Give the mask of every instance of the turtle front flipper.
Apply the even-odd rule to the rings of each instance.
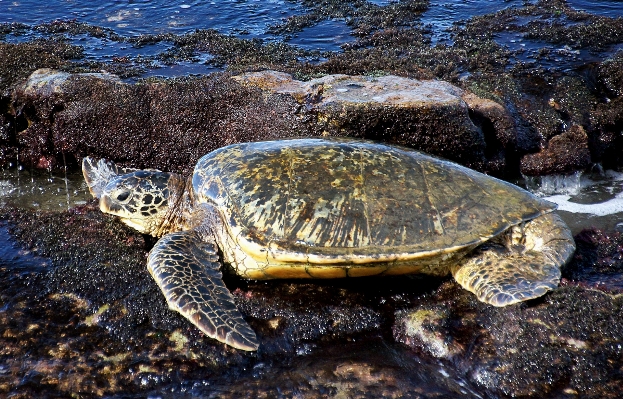
[[[233,297],[224,284],[220,270],[220,263],[215,242],[203,240],[193,231],[172,233],[164,236],[155,245],[148,257],[148,269],[164,294],[170,308],[179,312],[207,335],[238,349],[251,351],[257,350],[259,343],[254,332],[245,321],[236,307]]]
[[[524,228],[517,226],[511,227],[512,244],[522,243],[519,245],[511,245],[510,251],[504,244],[494,242],[485,244],[463,259],[451,270],[456,281],[464,288],[475,294],[480,301],[496,306],[504,306],[541,296],[558,286],[561,275],[560,268],[569,261],[575,250],[575,245],[571,232],[557,214],[549,213],[526,223]]]

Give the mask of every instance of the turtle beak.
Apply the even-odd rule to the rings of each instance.
[[[111,213],[109,214],[119,215],[122,209],[119,205],[112,201],[108,195],[102,195],[100,199],[100,210],[105,213]]]

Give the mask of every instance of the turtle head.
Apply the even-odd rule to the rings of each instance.
[[[118,168],[112,162],[100,160],[96,163],[91,158],[86,158],[83,162],[83,173],[91,192],[100,202],[100,208],[102,212],[119,216],[124,223],[142,233],[159,236],[169,231],[174,218],[174,213],[170,207],[172,196],[178,198],[179,183],[182,179],[177,175],[156,170],[142,170]]]
[[[169,181],[172,174],[156,171],[138,171],[116,177],[107,183],[102,192],[100,199],[100,208],[103,212],[119,216],[123,222],[139,231],[146,234],[159,235],[156,232],[165,221],[168,213],[169,203]]]

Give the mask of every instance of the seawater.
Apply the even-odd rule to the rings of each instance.
[[[579,233],[582,229],[594,227],[608,231],[614,230],[623,232],[623,173],[614,171],[606,171],[601,173],[583,174],[577,173],[573,175],[564,177],[560,176],[555,177],[558,183],[558,190],[553,190],[553,186],[549,185],[546,189],[536,188],[536,193],[548,200],[558,205],[558,212],[575,234]],[[563,182],[567,179],[567,183]]]
[[[147,0],[122,1],[116,0],[101,1],[82,0],[0,0],[0,22],[16,22],[33,25],[59,20],[74,20],[112,29],[123,35],[132,35],[162,33],[175,33],[180,34],[199,29],[216,29],[224,33],[238,33],[260,37],[265,35],[268,27],[291,16],[305,14],[306,10],[300,2],[285,0],[196,0],[179,1]],[[526,0],[431,0],[428,9],[422,16],[422,21],[430,25],[436,30],[445,30],[454,23],[479,15],[495,12],[508,7],[521,7]],[[616,0],[567,0],[571,7],[591,13],[613,17],[621,16],[623,12],[623,2]],[[393,0],[377,0],[369,2],[381,6],[389,5]]]
[[[132,35],[166,33],[182,34],[197,29],[216,29],[224,33],[242,33],[260,37],[265,34],[268,26],[289,16],[303,14],[304,8],[295,2],[283,0],[223,0],[205,1],[199,0],[177,1],[149,0],[122,1],[114,0],[102,1],[80,0],[50,0],[46,1],[34,0],[12,1],[0,0],[0,22],[17,22],[31,25],[35,25],[57,20],[75,20],[110,29],[122,35]]]
[[[66,210],[77,205],[84,205],[91,197],[80,172],[74,171],[66,174],[61,171],[50,172],[38,170],[21,170],[17,168],[0,171],[0,207],[13,206],[32,209],[58,211]]]
[[[345,44],[356,41],[351,28],[344,19],[326,19],[293,34],[281,35],[271,33],[270,27],[285,21],[290,17],[304,15],[310,11],[300,2],[291,0],[186,0],[173,2],[161,0],[139,0],[129,1],[109,0],[100,2],[87,0],[0,0],[0,23],[21,23],[31,27],[55,21],[73,20],[109,29],[126,39],[143,35],[166,33],[181,35],[200,29],[214,29],[224,34],[230,34],[242,38],[270,41],[282,41],[305,50],[340,52]],[[159,63],[155,55],[170,49],[172,44],[160,42],[138,48],[125,43],[82,35],[77,37],[70,37],[71,43],[84,47],[86,59],[93,61],[109,61],[115,57],[140,57],[154,60],[155,69],[146,70],[144,76],[174,76],[208,73],[223,69],[219,66],[210,65],[210,54],[198,54],[193,61],[184,61],[172,65]],[[431,0],[427,10],[419,16],[421,24],[428,29],[432,44],[452,45],[451,28],[472,17],[496,12],[511,7],[521,7],[528,2],[521,0]],[[497,34],[494,39],[501,45],[518,52],[518,60],[525,61],[530,59],[531,55],[543,47],[543,43],[525,40],[520,34],[510,32]],[[623,2],[616,0],[569,0],[568,4],[577,9],[603,16],[618,17],[623,16]],[[0,36],[0,40],[17,42],[43,36],[40,31],[35,29],[15,35]],[[568,55],[570,60],[560,59],[566,63],[592,56],[586,52],[578,54],[562,49],[551,48]],[[375,0],[369,2],[381,7],[389,5],[395,0]]]

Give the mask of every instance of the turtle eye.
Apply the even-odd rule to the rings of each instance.
[[[128,190],[124,190],[122,191],[116,195],[116,200],[120,202],[126,201],[129,197],[130,195],[130,191]]]

